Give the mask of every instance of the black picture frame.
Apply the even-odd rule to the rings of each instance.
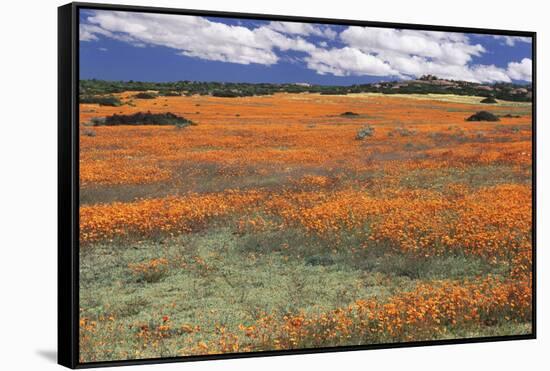
[[[536,147],[537,143],[536,126],[536,32],[495,29],[440,26],[307,17],[166,8],[76,2],[65,5],[58,8],[58,363],[69,368],[83,368],[191,361],[271,356],[393,348],[536,339],[537,328],[536,245]],[[527,37],[532,38],[532,53],[533,71],[532,90],[533,94],[532,117],[532,252],[533,259],[532,274],[533,301],[532,306],[532,334],[503,336],[396,343],[289,350],[267,351],[179,357],[80,363],[79,358],[79,175],[79,113],[78,94],[79,72],[79,9],[114,10],[134,12],[223,17],[257,20],[286,21],[342,25],[369,26],[387,28],[470,33]]]

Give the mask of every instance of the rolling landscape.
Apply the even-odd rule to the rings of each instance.
[[[92,361],[399,342],[531,333],[531,101],[500,101],[482,104],[483,97],[436,93],[416,94],[353,93],[338,95],[304,92],[225,97],[157,91],[126,91],[123,83],[116,91],[94,96],[114,97],[117,104],[80,103],[81,339],[81,360]],[[466,121],[479,110],[491,112],[498,121]],[[111,118],[132,118],[137,112],[147,116],[120,124]]]
[[[104,10],[80,8],[79,29],[79,356],[81,363],[258,352],[392,344],[451,339],[462,340],[533,334],[533,91],[532,37],[494,33],[482,34],[290,21]]]

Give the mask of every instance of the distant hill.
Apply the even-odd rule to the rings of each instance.
[[[326,95],[341,95],[357,93],[412,94],[443,94],[470,95],[484,97],[492,97],[502,100],[528,102],[532,100],[532,84],[522,85],[507,83],[484,84],[462,81],[442,79],[432,75],[426,75],[414,80],[404,80],[345,86],[314,85],[305,83],[289,83],[281,84],[259,83],[236,83],[185,81],[169,82],[110,81],[92,79],[88,80],[81,80],[79,88],[81,100],[92,99],[99,96],[127,91],[156,91],[160,96],[197,95],[209,95],[221,97],[236,97],[262,95],[268,95],[281,92],[294,93],[318,93]]]

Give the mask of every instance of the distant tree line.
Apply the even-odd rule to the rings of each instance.
[[[342,95],[354,93],[412,94],[447,94],[480,96],[512,101],[532,101],[532,86],[507,83],[501,83],[486,85],[462,81],[454,81],[439,85],[436,76],[429,79],[424,79],[408,81],[399,81],[343,86],[318,85],[283,83],[285,84],[255,83],[200,82],[192,81],[162,82],[120,81],[109,81],[92,79],[80,81],[79,91],[82,103],[96,103],[110,105],[119,104],[111,94],[128,91],[145,92],[155,91],[159,96],[202,95],[207,95],[219,97],[237,97],[270,95],[276,93],[318,93],[324,95]]]

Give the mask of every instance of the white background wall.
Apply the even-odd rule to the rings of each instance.
[[[0,29],[0,214],[0,368],[6,370],[45,370],[59,368],[55,363],[56,340],[56,119],[57,49],[56,45],[57,7],[64,2],[56,0],[24,1],[11,0],[2,3]],[[538,32],[538,221],[538,282],[539,340],[446,346],[232,360],[149,366],[141,366],[138,370],[216,370],[347,369],[462,370],[534,370],[543,368],[550,349],[548,311],[548,254],[544,251],[550,237],[550,198],[545,191],[549,186],[550,127],[547,122],[546,97],[549,75],[545,69],[549,60],[550,23],[544,0],[468,0],[454,1],[388,0],[368,1],[346,0],[331,1],[311,0],[230,0],[190,0],[186,1],[164,0],[120,0],[119,3],[214,10],[444,25],[529,30]]]

